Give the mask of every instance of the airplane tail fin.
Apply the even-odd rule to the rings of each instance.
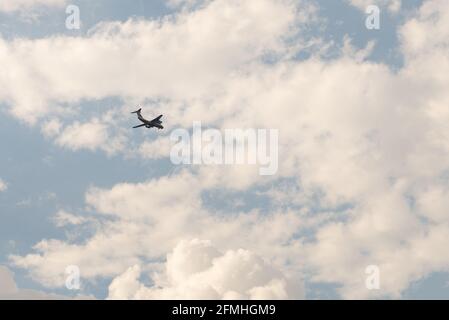
[[[137,113],[137,114],[141,112],[142,109],[141,108],[138,110],[130,113],[134,114]]]

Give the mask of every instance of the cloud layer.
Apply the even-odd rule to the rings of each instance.
[[[188,289],[198,297],[299,297],[286,287],[286,279],[308,276],[310,281],[340,284],[340,295],[346,298],[399,297],[410,284],[437,271],[447,272],[449,263],[445,242],[449,235],[447,206],[449,153],[448,105],[449,61],[449,3],[444,0],[428,0],[398,31],[405,66],[396,72],[386,64],[370,62],[368,50],[353,48],[348,40],[341,47],[303,36],[301,32],[310,23],[314,23],[313,7],[289,1],[265,0],[250,1],[218,0],[157,21],[134,20],[100,24],[85,38],[56,37],[37,40],[0,41],[0,57],[8,61],[9,71],[0,75],[0,99],[9,104],[13,116],[38,124],[43,118],[42,130],[59,145],[71,149],[95,149],[128,151],[124,139],[110,140],[110,134],[97,118],[60,125],[52,117],[69,118],[74,105],[82,99],[93,100],[116,95],[131,103],[144,101],[148,107],[162,109],[171,117],[171,125],[189,127],[194,119],[220,128],[280,128],[279,175],[262,178],[252,166],[207,167],[187,168],[170,176],[155,178],[139,183],[118,183],[110,188],[90,188],[86,193],[87,210],[97,220],[95,234],[81,243],[64,240],[41,240],[30,254],[10,257],[15,266],[27,268],[33,278],[50,287],[59,286],[64,281],[60,271],[70,264],[79,265],[86,279],[113,278],[109,291],[109,298],[186,297]],[[381,291],[369,291],[365,285],[365,267],[376,264],[381,270]],[[236,194],[254,191],[270,205],[267,209],[253,200],[251,209],[244,210],[237,207]],[[167,135],[138,147],[145,158],[164,158],[163,152],[146,152],[145,149],[166,145]],[[204,196],[217,190],[224,195],[229,206],[208,207]],[[161,280],[162,285],[145,284],[138,279],[144,271],[157,272],[153,282]],[[297,54],[317,45],[325,49],[312,51],[310,58],[297,60]],[[230,279],[230,266],[237,266],[241,283]],[[247,278],[256,264],[261,270],[253,280]],[[165,265],[152,265],[147,261],[163,261],[170,251]],[[183,273],[177,261],[183,261],[190,267]],[[115,116],[111,117],[111,126],[121,127]],[[329,49],[338,54],[326,59]],[[192,241],[185,239],[205,239],[213,242]],[[105,141],[119,141],[105,147]]]

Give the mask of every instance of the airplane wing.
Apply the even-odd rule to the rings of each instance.
[[[137,128],[145,126],[147,124],[143,124],[141,125],[135,126],[132,128]]]
[[[164,116],[162,115],[161,115],[156,118],[151,121],[158,121]]]

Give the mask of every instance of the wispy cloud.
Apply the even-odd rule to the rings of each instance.
[[[33,10],[40,7],[63,7],[67,2],[67,0],[2,0],[0,3],[0,12],[4,12],[8,13],[19,12],[24,13],[28,11]]]

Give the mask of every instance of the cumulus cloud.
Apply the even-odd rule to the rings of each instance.
[[[0,57],[10,71],[2,73],[0,80],[4,87],[0,92],[0,99],[11,105],[13,114],[26,121],[32,122],[56,108],[60,102],[77,102],[82,99],[93,100],[111,96],[132,97],[136,99],[159,97],[181,98],[196,97],[210,90],[219,90],[221,83],[235,68],[251,61],[270,51],[276,52],[281,37],[289,32],[289,28],[298,18],[289,0],[262,0],[254,1],[216,0],[200,10],[179,13],[172,18],[159,21],[131,20],[124,23],[120,22],[101,23],[92,30],[89,36],[76,38],[63,36],[32,40],[23,39],[10,42],[0,38]]]
[[[419,10],[417,15],[408,20],[402,27],[399,33],[401,37],[403,50],[409,57],[414,58],[410,62],[417,62],[425,59],[429,56],[440,59],[436,62],[444,61],[442,54],[447,53],[446,47],[449,41],[449,33],[448,29],[449,25],[449,4],[445,1],[440,1],[432,0],[430,1],[425,1]],[[429,61],[429,67],[434,66],[431,61]],[[440,73],[436,72],[435,77]],[[434,51],[437,48],[438,52]]]
[[[62,272],[67,264],[74,264],[79,266],[85,279],[116,276],[122,273],[131,266],[141,263],[141,259],[157,260],[163,257],[183,239],[197,237],[211,240],[221,249],[225,251],[236,248],[245,248],[272,262],[281,272],[298,276],[298,272],[285,267],[286,261],[300,260],[300,240],[289,239],[300,229],[302,218],[290,211],[265,214],[254,212],[223,213],[219,212],[212,216],[202,205],[202,179],[185,171],[170,177],[165,177],[138,184],[120,184],[109,190],[94,188],[87,193],[86,198],[89,209],[108,218],[96,231],[94,236],[83,243],[70,242],[58,240],[42,240],[34,248],[37,252],[23,256],[11,256],[11,261],[17,266],[29,269],[33,278],[50,287],[56,287],[64,284],[64,276]],[[265,233],[269,227],[270,233]]]
[[[187,125],[198,118],[221,129],[231,127],[280,128],[279,173],[273,177],[261,177],[245,167],[200,167],[139,183],[119,183],[110,188],[90,188],[86,194],[87,210],[108,218],[92,237],[82,243],[60,240],[41,240],[30,254],[10,257],[13,263],[29,270],[33,278],[49,286],[59,285],[63,279],[57,274],[69,261],[80,266],[87,280],[102,277],[115,278],[110,288],[111,298],[136,297],[143,292],[151,295],[180,294],[199,273],[199,280],[211,279],[218,271],[212,267],[192,271],[176,280],[169,269],[159,271],[141,261],[163,259],[183,238],[211,239],[218,251],[217,256],[205,260],[227,262],[261,257],[282,274],[297,276],[309,270],[311,280],[339,284],[339,293],[345,298],[398,297],[411,283],[437,271],[448,271],[449,259],[445,245],[449,233],[445,200],[448,190],[447,176],[449,144],[448,111],[449,55],[447,41],[449,3],[444,0],[429,0],[399,30],[404,67],[394,72],[386,64],[370,62],[366,50],[349,49],[347,44],[334,59],[325,59],[318,53],[305,60],[291,59],[289,43],[283,41],[283,35],[292,31],[292,22],[301,25],[290,2],[270,0],[237,2],[219,0],[194,11],[185,11],[175,18],[157,22],[131,21],[100,26],[84,39],[58,38],[13,43],[0,42],[0,54],[11,60],[17,53],[25,64],[36,56],[43,66],[58,65],[60,57],[83,58],[90,77],[77,61],[71,72],[73,82],[64,82],[58,68],[44,68],[37,71],[51,83],[64,83],[49,90],[31,90],[40,84],[23,69],[24,82],[36,96],[29,105],[45,114],[48,110],[39,107],[36,101],[66,100],[77,101],[81,96],[93,99],[115,94],[142,99],[148,95],[167,98],[168,103],[160,102],[179,124]],[[247,191],[254,187],[275,186],[284,179],[291,181],[292,187],[280,197],[278,193],[266,191],[266,200],[275,199],[277,205],[266,212],[258,207],[245,211],[207,207],[204,194],[211,191]],[[228,290],[247,297],[253,297],[253,292],[283,292],[282,281],[274,277],[238,291],[228,288],[207,292],[224,298]],[[365,285],[365,268],[369,265],[378,265],[381,273],[381,291],[368,291]],[[167,278],[161,289],[141,283],[141,269],[158,272],[160,278]],[[23,98],[16,86],[0,90],[12,105],[15,116],[22,117],[17,108]],[[100,140],[83,138],[75,147],[97,145],[105,138],[99,129]],[[267,64],[262,59],[265,53],[274,51],[280,58]],[[157,147],[160,141],[141,147],[145,154],[157,158],[162,154],[145,152],[145,148]],[[15,83],[5,74],[1,80],[8,85]],[[80,55],[88,44],[90,56]],[[104,59],[104,51],[112,52],[111,59]],[[106,74],[107,82],[97,80]],[[113,64],[119,58],[126,63]]]
[[[285,299],[289,298],[296,299],[303,298],[302,283],[293,283],[278,271],[252,252],[242,249],[229,251],[222,253],[218,250],[208,241],[202,241],[195,239],[190,241],[181,241],[168,256],[164,270],[153,275],[154,286],[148,287],[140,282],[141,268],[137,265],[133,266],[113,280],[109,287],[109,299]]]

